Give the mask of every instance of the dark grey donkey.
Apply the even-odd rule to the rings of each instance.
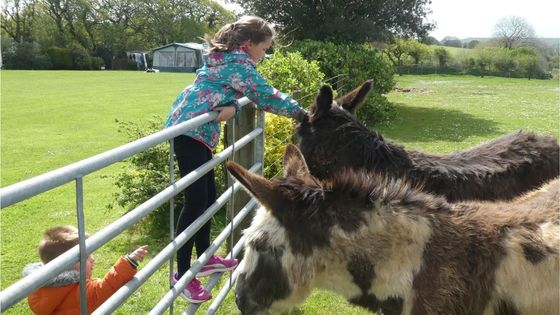
[[[559,145],[555,138],[522,131],[515,132],[465,151],[441,156],[406,150],[401,145],[386,141],[379,132],[369,129],[356,119],[355,111],[364,101],[372,86],[372,81],[367,81],[362,86],[334,101],[331,88],[327,86],[322,87],[308,118],[300,123],[297,129],[299,145],[313,175],[321,179],[327,179],[342,168],[362,169],[379,172],[394,178],[406,177],[411,185],[421,187],[425,191],[444,196],[450,201],[471,200],[509,200],[523,193],[536,188],[548,181],[559,176]]]

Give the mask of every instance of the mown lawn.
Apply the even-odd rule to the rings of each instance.
[[[146,121],[154,115],[165,116],[171,102],[180,89],[192,81],[192,74],[151,73],[136,72],[24,71],[2,71],[1,104],[1,182],[2,187],[43,173],[88,157],[125,143],[125,136],[117,132],[115,119],[139,122]],[[397,76],[399,90],[388,94],[389,99],[397,105],[397,117],[391,125],[378,127],[387,138],[402,143],[408,148],[437,153],[444,153],[460,150],[518,129],[524,129],[558,136],[560,93],[558,81],[545,81],[464,76]],[[2,290],[19,279],[23,265],[38,260],[36,247],[42,232],[49,227],[62,224],[76,224],[74,183],[64,186],[2,210],[0,214],[1,224],[1,257],[0,286]],[[90,233],[94,233],[123,214],[123,209],[107,207],[115,193],[114,178],[123,164],[118,164],[84,178],[86,226]],[[96,252],[96,267],[93,276],[100,277],[120,255],[144,243],[149,243],[153,254],[164,245],[143,235],[130,235],[125,233]],[[116,314],[145,314],[165,294],[167,286],[167,268],[163,268],[126,302]],[[316,290],[307,303],[290,314],[369,314],[358,308],[349,306],[336,295]],[[238,314],[231,293],[219,314]],[[30,314],[24,301],[5,313],[10,314]],[[183,309],[186,304],[181,301],[176,304],[176,312]]]
[[[520,129],[551,135],[558,137],[560,116],[560,88],[558,80],[535,80],[488,77],[482,78],[470,76],[423,75],[425,76],[407,76],[397,77],[397,89],[388,95],[388,99],[396,105],[397,117],[389,126],[378,127],[388,138],[403,144],[408,148],[423,150],[436,153],[445,153],[467,148],[474,145]]]

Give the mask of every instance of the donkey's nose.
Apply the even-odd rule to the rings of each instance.
[[[242,315],[254,315],[261,314],[262,312],[262,308],[258,304],[251,301],[248,298],[238,294],[235,295],[235,300],[238,308],[241,312]]]

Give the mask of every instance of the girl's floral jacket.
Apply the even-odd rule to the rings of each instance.
[[[202,114],[209,112],[218,106],[237,104],[236,100],[243,96],[248,97],[260,109],[280,115],[298,118],[305,114],[305,110],[295,101],[286,94],[280,92],[269,84],[257,71],[255,63],[242,49],[229,52],[215,52],[209,54],[207,64],[197,71],[197,76],[193,85],[185,88],[177,97],[173,103],[166,119],[165,127],[170,127]],[[218,143],[221,131],[220,123],[212,121],[184,134],[202,142],[212,151]]]

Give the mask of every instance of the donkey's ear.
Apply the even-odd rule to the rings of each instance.
[[[358,107],[363,104],[368,94],[372,87],[373,83],[373,78],[364,83],[359,87],[355,89],[349,93],[337,99],[337,103],[347,110],[353,114],[355,114]]]
[[[331,108],[333,101],[333,93],[331,87],[327,85],[323,85],[325,86],[322,86],[316,99],[315,108],[312,116],[321,115],[328,112]]]
[[[229,161],[225,164],[227,168],[230,172],[243,186],[250,194],[257,198],[260,203],[268,207],[273,199],[274,191],[273,186],[271,182],[265,178],[259,175],[250,172],[246,169],[240,165],[234,162]]]
[[[292,144],[287,144],[285,152],[283,162],[283,171],[284,177],[294,176],[298,177],[302,177],[309,176],[310,174],[308,167],[302,153],[301,152],[298,147]]]

